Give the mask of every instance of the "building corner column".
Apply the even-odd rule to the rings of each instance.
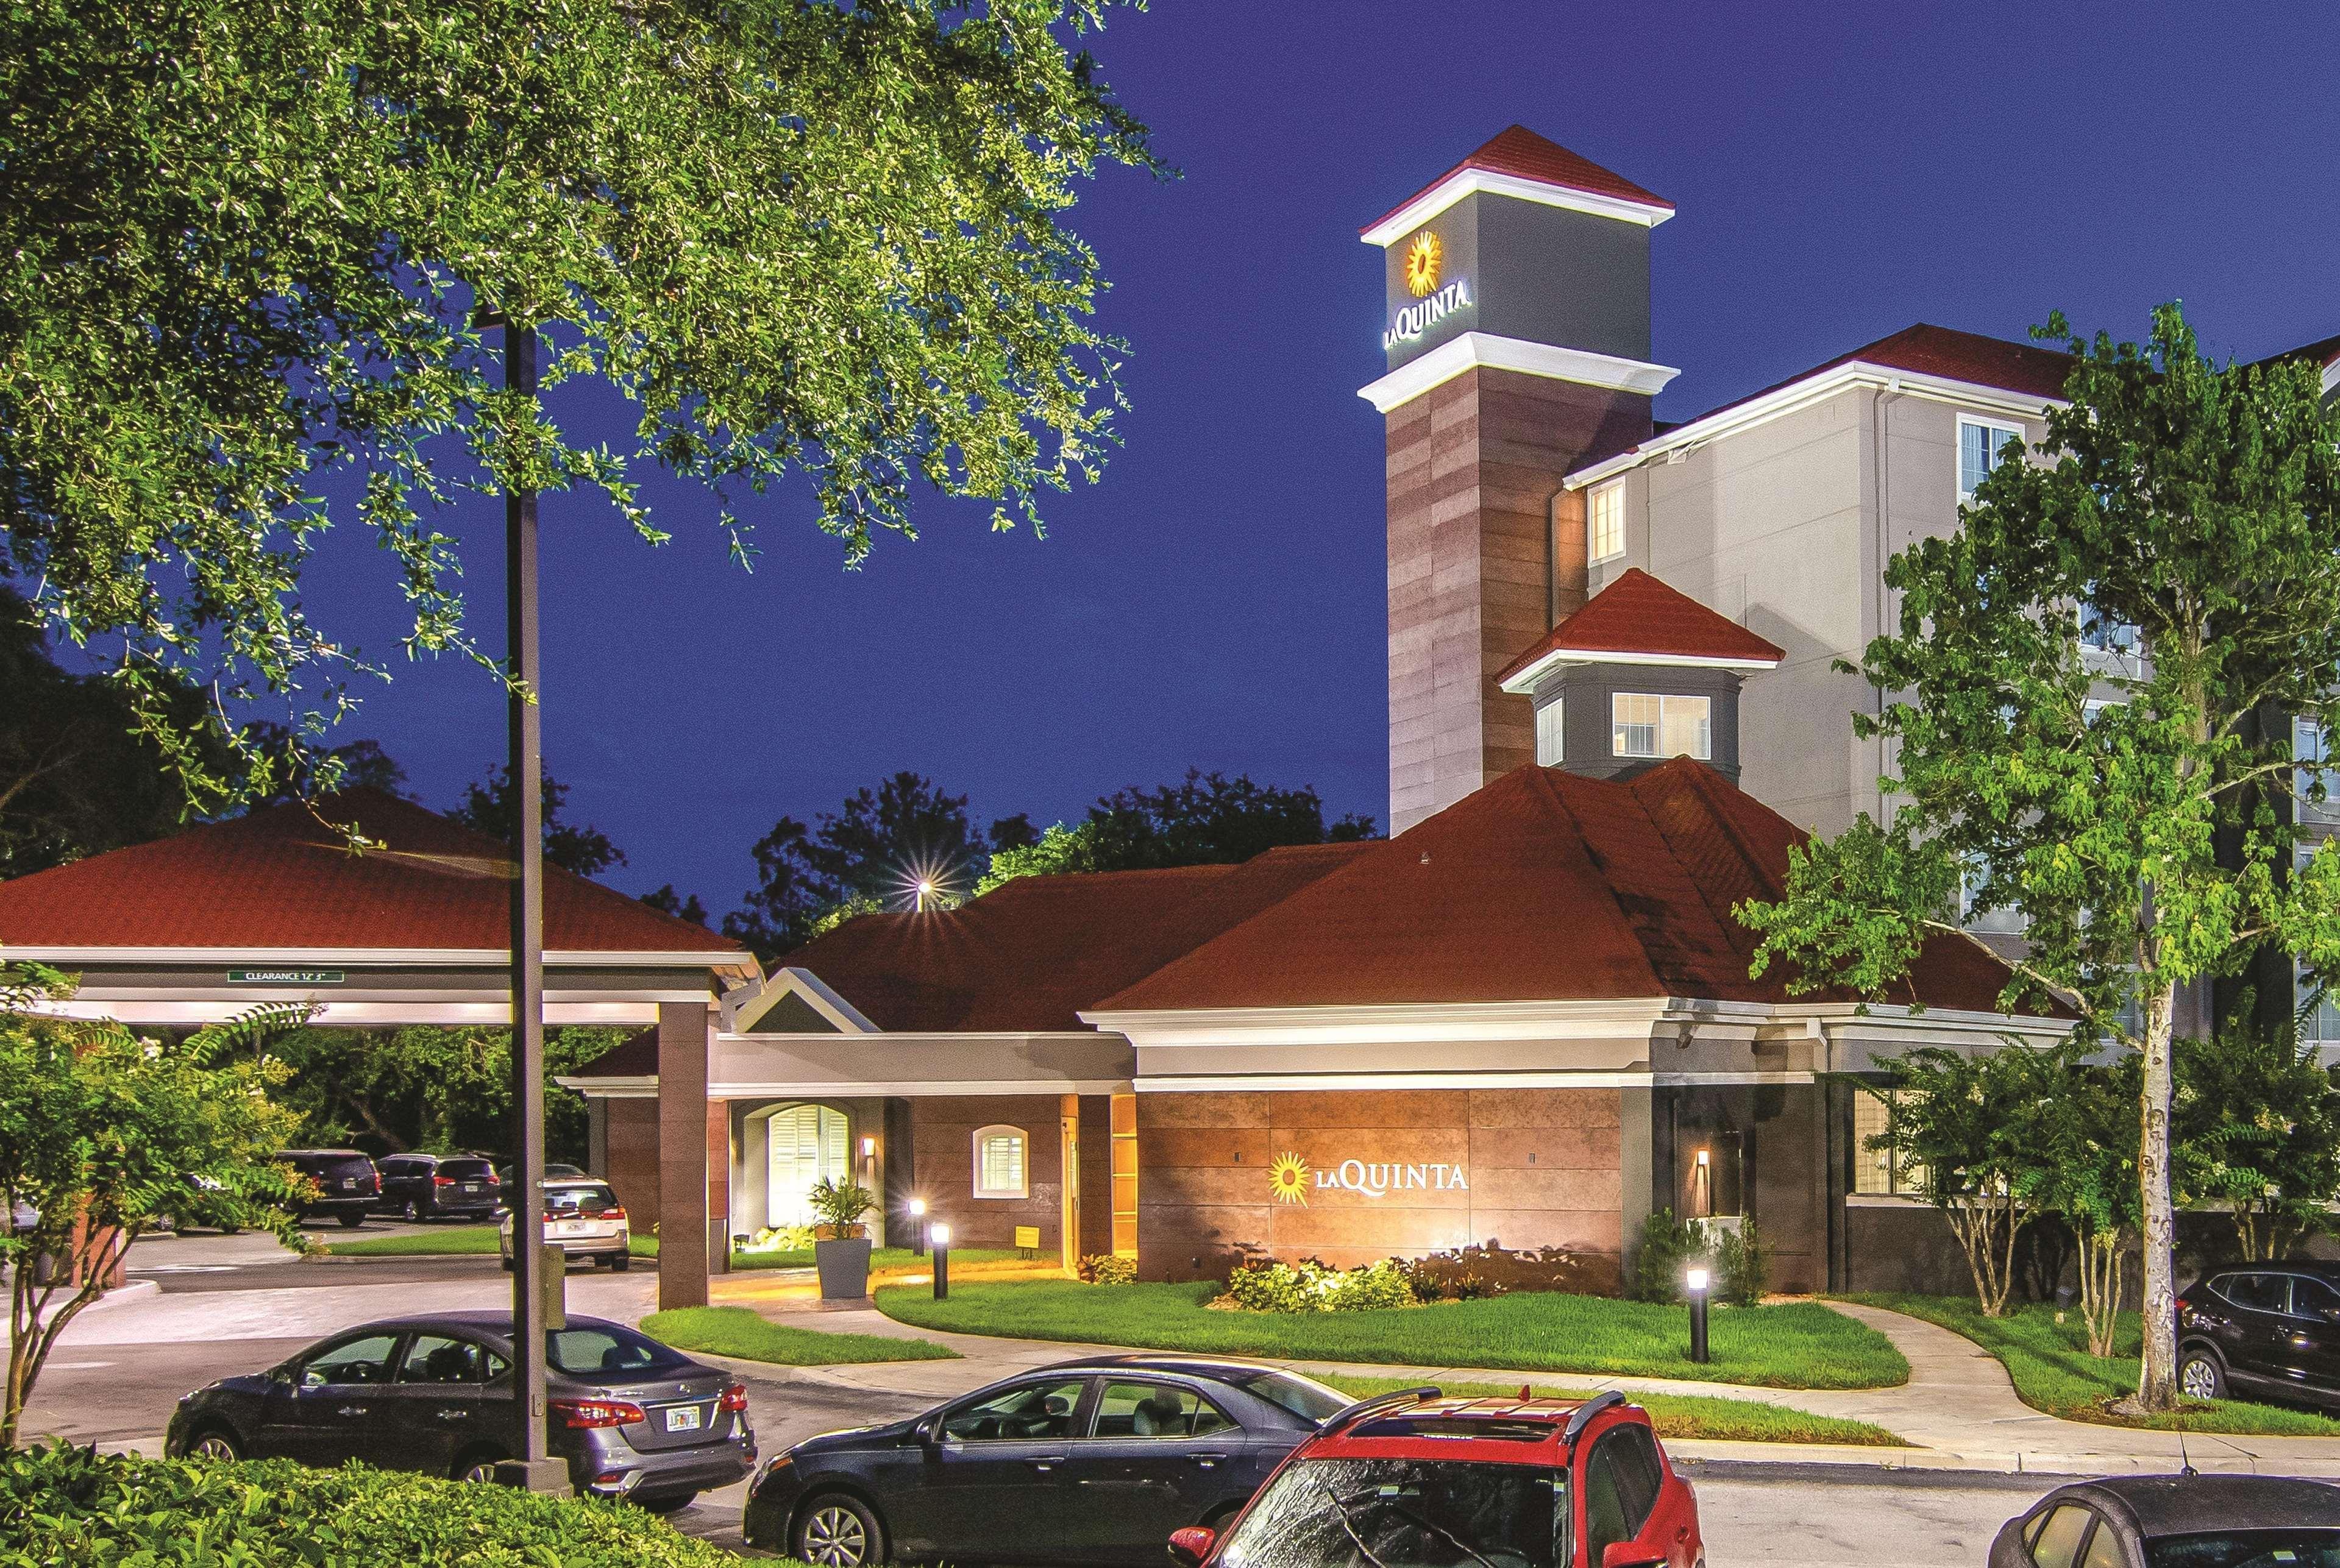
[[[721,1180],[728,1194],[728,1157],[719,1169],[709,1160],[715,1111],[708,1095],[713,1023],[709,1008],[703,1001],[659,1004],[658,1148],[659,1207],[659,1307],[661,1310],[707,1305],[712,1219],[709,1201],[714,1182]],[[722,1132],[728,1151],[728,1121]]]

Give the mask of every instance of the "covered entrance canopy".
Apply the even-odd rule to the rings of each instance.
[[[317,1025],[361,1028],[510,1023],[508,930],[511,865],[505,844],[386,793],[360,790],[319,802],[284,804],[0,884],[0,958],[45,962],[80,977],[80,991],[62,1011],[147,1026],[190,1026],[233,1017],[264,1002],[312,1002]],[[545,1021],[551,1024],[651,1025],[660,1067],[677,1081],[704,1084],[719,998],[761,981],[758,960],[723,937],[549,864],[545,873]],[[702,1093],[659,1118],[656,1172],[663,1212],[674,1217],[704,1212],[710,1160],[719,1174],[729,1161],[728,1126],[706,1110]],[[708,1268],[729,1258],[718,1223],[667,1228],[661,1234],[661,1305],[704,1303]],[[376,844],[358,853],[346,847],[351,825]]]

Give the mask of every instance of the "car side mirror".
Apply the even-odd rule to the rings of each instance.
[[[1666,1568],[1668,1558],[1664,1553],[1631,1542],[1619,1542],[1608,1545],[1602,1553],[1601,1568]]]
[[[1168,1542],[1168,1553],[1171,1559],[1182,1568],[1197,1568],[1210,1553],[1216,1543],[1216,1531],[1205,1526],[1192,1526],[1172,1533]]]

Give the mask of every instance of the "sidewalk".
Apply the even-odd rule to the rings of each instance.
[[[1869,1422],[1904,1437],[1912,1446],[1896,1448],[1686,1440],[1668,1441],[1668,1451],[1682,1458],[1911,1469],[2059,1474],[2176,1472],[2180,1464],[2179,1434],[2067,1422],[2034,1410],[2018,1400],[2003,1366],[1970,1340],[1922,1320],[1862,1305],[1828,1304],[1886,1335],[1910,1363],[1911,1378],[1902,1386],[1857,1391],[1776,1389],[1675,1379],[1476,1368],[1294,1361],[1284,1363],[1304,1373],[1415,1379],[1428,1384],[1472,1382],[1703,1395],[1751,1401]],[[922,1338],[947,1345],[965,1359],[768,1370],[784,1379],[916,1395],[939,1401],[1028,1368],[1125,1347],[1003,1338],[917,1329],[871,1310],[819,1311],[801,1298],[727,1288],[719,1281],[718,1304],[744,1305],[807,1327]],[[2183,1435],[2185,1454],[2200,1472],[2267,1473],[2340,1480],[2340,1439],[2218,1435],[2190,1432]]]

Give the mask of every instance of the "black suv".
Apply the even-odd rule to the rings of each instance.
[[[381,1190],[376,1208],[396,1213],[410,1220],[427,1220],[446,1218],[486,1218],[500,1206],[501,1188],[489,1159],[474,1156],[408,1153],[386,1157],[380,1161]]]
[[[315,1183],[320,1196],[297,1205],[295,1213],[302,1219],[330,1216],[345,1228],[357,1228],[379,1199],[382,1180],[371,1159],[355,1149],[296,1149],[278,1151],[270,1158],[291,1166]]]
[[[2177,1297],[2180,1388],[2189,1398],[2214,1399],[2235,1394],[2272,1395],[2326,1405],[2340,1405],[2340,1263],[2299,1259],[2230,1266],[2209,1269]]]

